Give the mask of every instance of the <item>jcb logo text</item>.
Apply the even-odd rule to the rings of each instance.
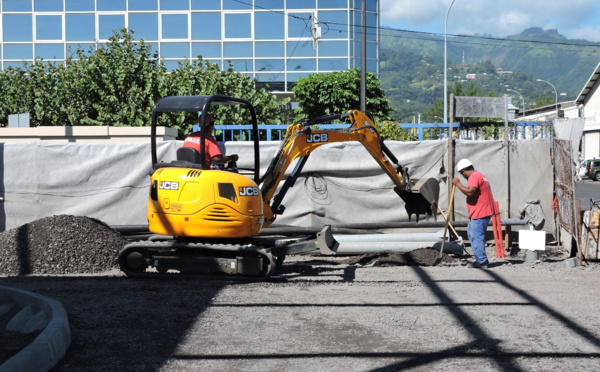
[[[162,181],[159,186],[159,189],[172,190],[178,190],[179,188],[179,183],[177,182],[166,181]]]
[[[257,187],[241,187],[240,186],[239,191],[240,196],[257,196],[259,195]]]
[[[328,142],[328,134],[326,133],[320,133],[315,134],[312,134],[308,135],[306,139],[307,143],[313,143],[324,142]]]

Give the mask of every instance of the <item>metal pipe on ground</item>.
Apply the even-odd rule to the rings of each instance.
[[[437,250],[441,250],[441,241],[433,243],[431,241],[427,242],[365,242],[357,241],[355,242],[340,242],[338,246],[337,245],[336,255],[359,255],[383,252],[386,251],[397,253],[405,253],[424,248],[432,248]],[[445,242],[443,249],[443,253],[461,255],[463,251],[463,247],[462,242]],[[318,250],[310,253],[319,254]]]
[[[403,222],[381,223],[368,223],[346,224],[336,225],[331,227],[333,233],[353,233],[364,234],[365,231],[372,230],[392,229],[403,228],[433,228],[437,227],[444,228],[447,221],[439,222]],[[301,227],[278,225],[273,225],[261,230],[260,235],[285,235],[293,233],[298,234],[315,234],[321,231],[322,227],[313,226]],[[526,225],[526,221],[519,219],[505,219],[500,221],[503,226],[522,225]],[[452,224],[455,227],[467,227],[469,221],[453,221]],[[491,227],[492,222],[488,223]]]
[[[333,234],[334,239],[341,243],[342,242],[431,242],[435,242],[441,239],[442,237],[443,230],[431,233],[417,233],[395,234],[365,234],[347,235]]]

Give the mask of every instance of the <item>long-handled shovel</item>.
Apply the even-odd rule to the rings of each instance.
[[[453,185],[449,202],[448,212],[448,216],[443,215],[444,214],[442,210],[442,215],[446,220],[442,241],[440,252],[440,257],[442,257],[444,244],[446,239],[447,234],[449,225],[450,225],[450,218],[452,214],[452,210],[453,206],[455,190],[457,185]],[[440,210],[441,212],[441,207]]]

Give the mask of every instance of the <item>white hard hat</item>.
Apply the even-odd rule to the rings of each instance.
[[[461,159],[457,164],[457,166],[456,167],[459,172],[464,169],[474,165],[467,159]]]

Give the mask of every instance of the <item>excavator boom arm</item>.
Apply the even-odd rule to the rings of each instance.
[[[388,176],[396,186],[395,190],[405,190],[409,188],[408,177],[403,171],[396,158],[385,145],[369,117],[360,111],[354,110],[344,114],[331,115],[309,120],[304,122],[292,124],[287,128],[286,134],[279,146],[278,150],[265,174],[261,180],[261,190],[265,207],[265,218],[267,227],[274,220],[274,216],[283,212],[280,208],[280,203],[287,189],[292,186],[310,153],[320,146],[331,143],[354,141],[360,142]],[[317,124],[343,118],[348,117],[351,125],[347,128],[326,130],[314,129],[310,126]],[[274,195],[286,171],[295,159],[300,159],[296,167],[273,201]]]

